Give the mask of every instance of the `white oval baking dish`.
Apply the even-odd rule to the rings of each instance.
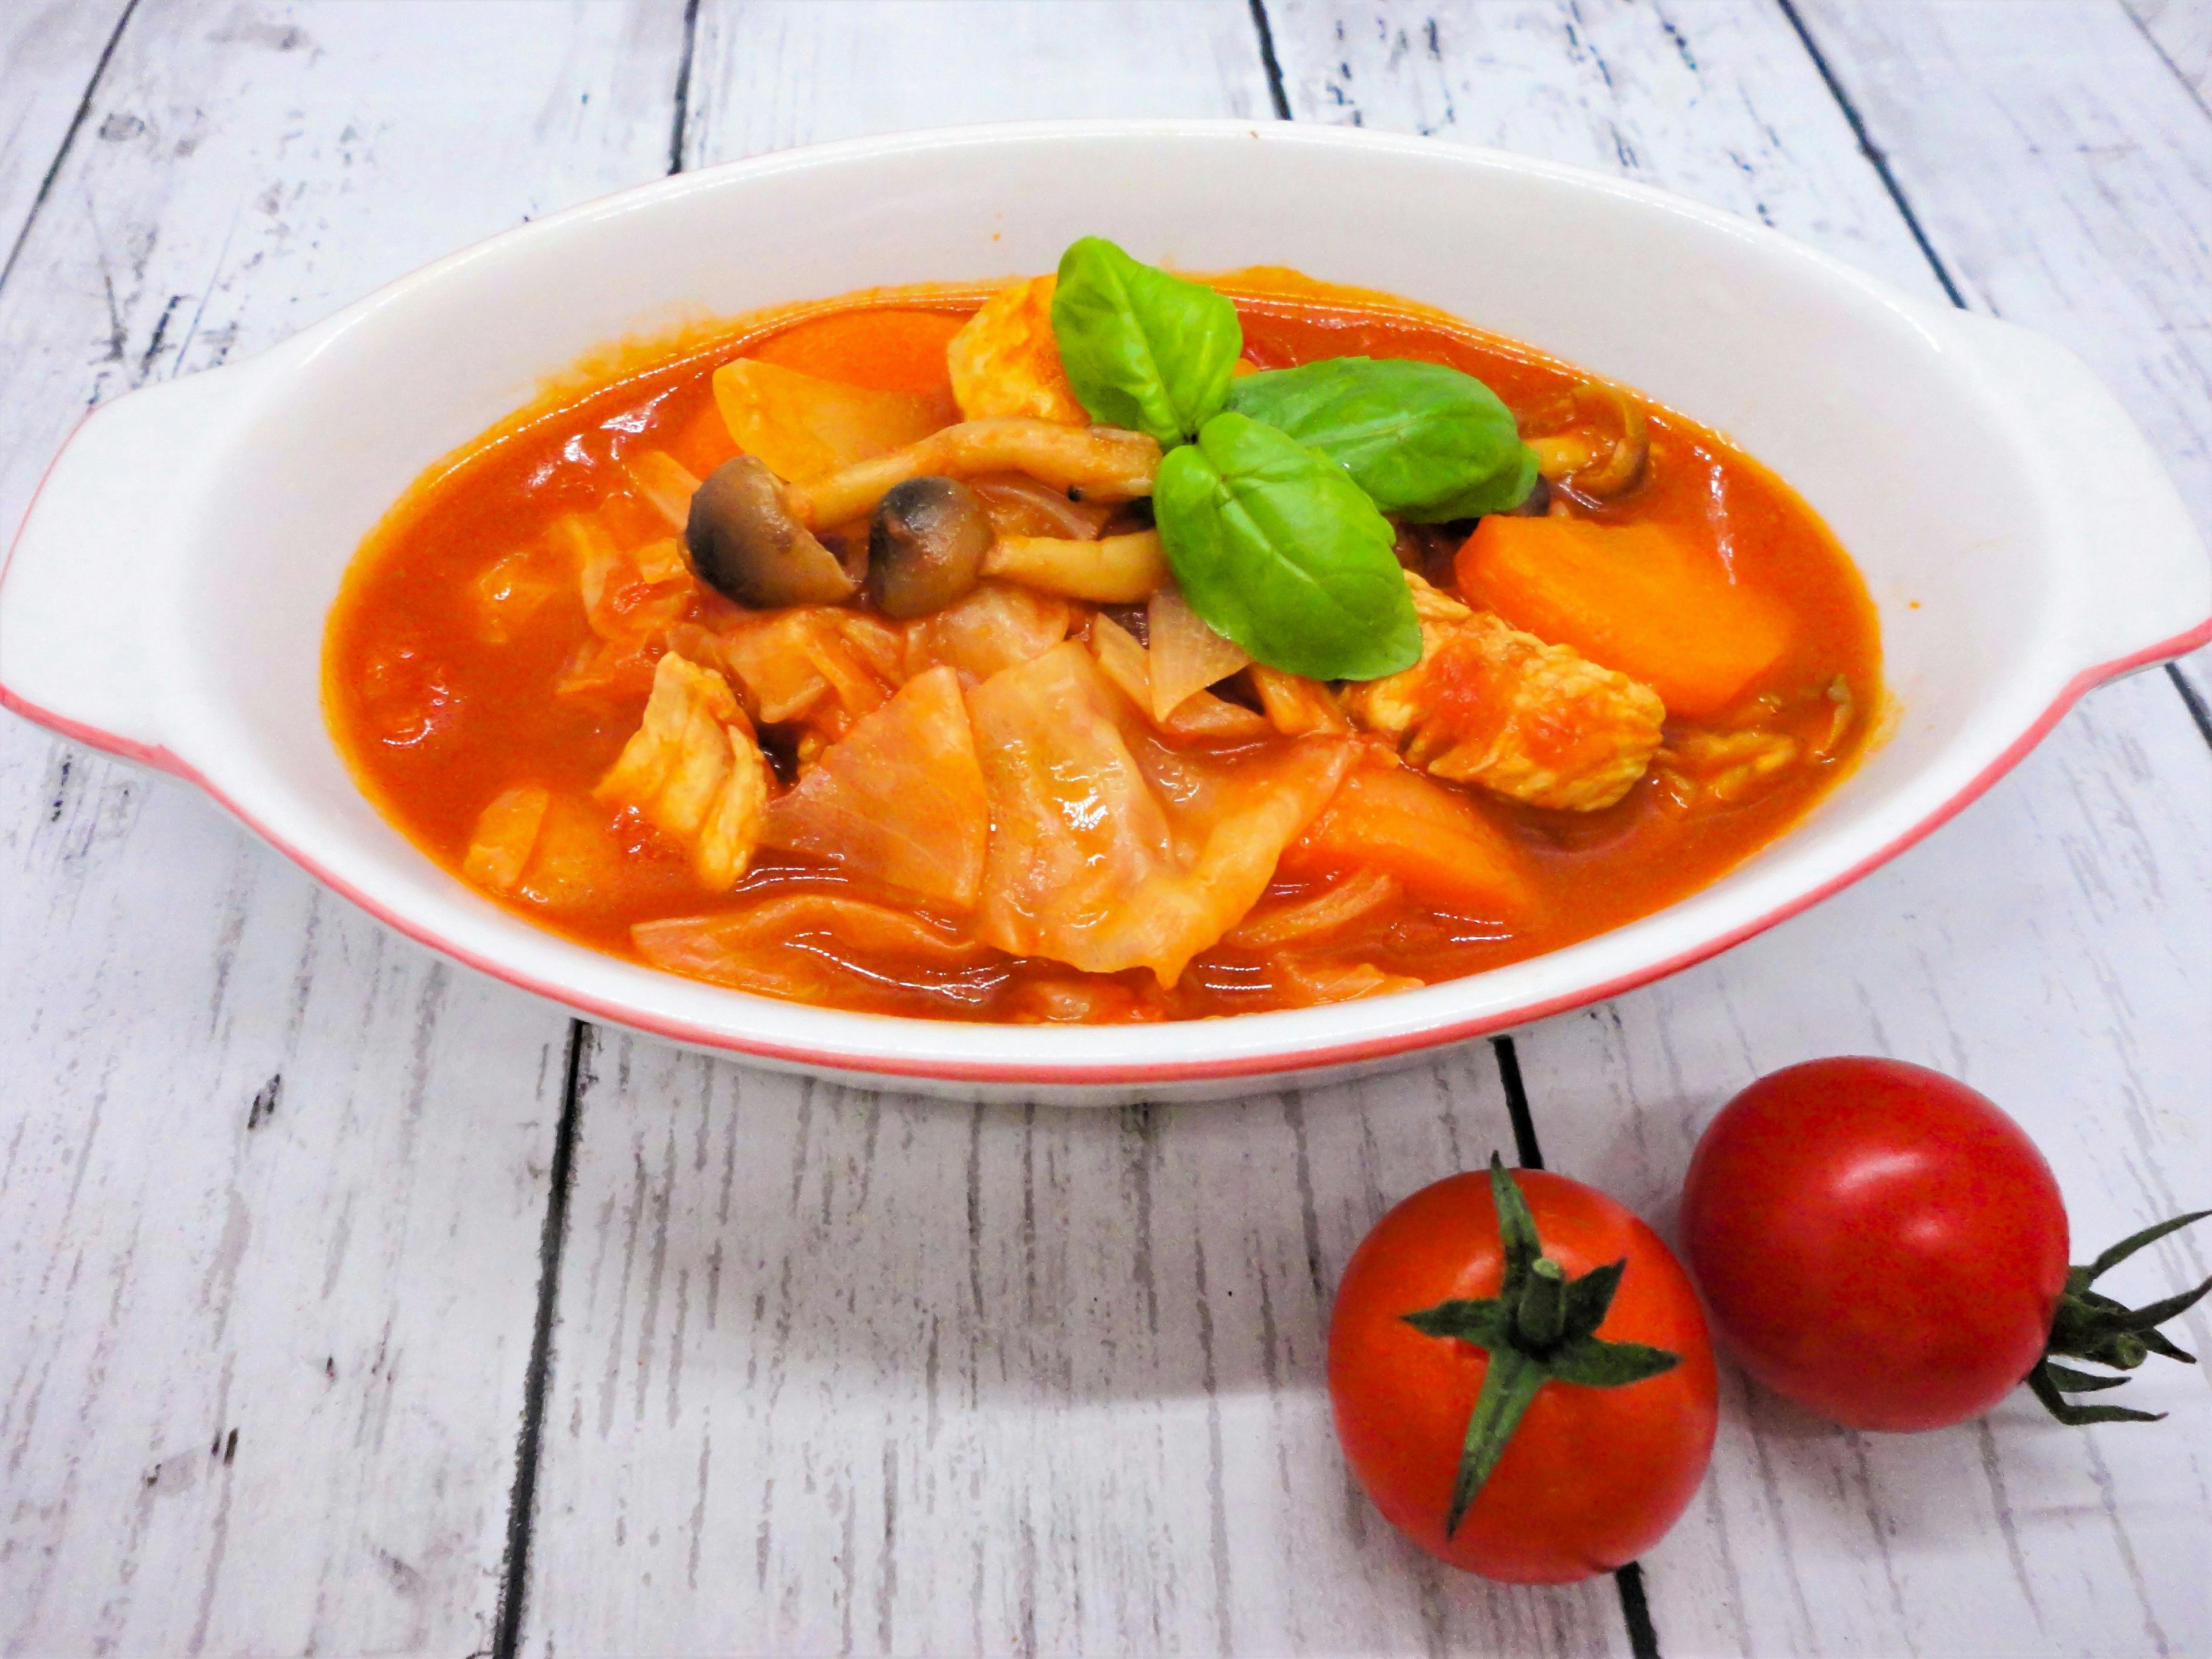
[[[1344,129],[1205,121],[1059,124],[925,132],[784,153],[648,185],[513,230],[401,280],[258,359],[132,394],[92,414],[52,465],[0,577],[0,703],[70,737],[186,778],[331,887],[416,940],[585,1013],[688,1044],[856,1082],[962,1096],[1106,1102],[1227,1094],[1364,1067],[1580,1005],[1692,963],[1806,907],[1913,843],[2010,768],[2087,688],[2212,638],[2212,570],[2176,493],[2135,426],[2077,358],[2027,331],[1917,302],[1776,234],[1644,187],[1495,152]],[[893,1019],[766,1000],[664,975],[569,943],[497,908],[419,854],[356,791],[324,726],[317,694],[324,616],[360,539],[422,469],[532,397],[541,380],[600,343],[705,313],[726,314],[869,286],[1037,272],[1090,233],[1109,235],[1144,258],[1200,271],[1267,263],[1409,296],[1622,381],[1731,436],[1800,490],[1856,558],[1880,609],[1888,682],[1902,713],[1887,740],[1794,832],[1691,899],[1600,937],[1523,963],[1413,993],[1311,1011],[1144,1027],[1072,1030]]]

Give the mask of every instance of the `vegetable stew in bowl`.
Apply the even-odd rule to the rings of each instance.
[[[853,1010],[983,1021],[1121,1023],[1310,1006],[1469,975],[1598,933],[1698,890],[1788,830],[1856,757],[1881,696],[1875,614],[1850,560],[1796,494],[1717,434],[1539,353],[1407,302],[1266,270],[1191,282],[1086,238],[1048,275],[994,289],[921,288],[846,296],[616,353],[426,474],[356,555],[327,625],[324,702],[338,745],[371,800],[430,857],[501,904],[599,950],[741,990]]]

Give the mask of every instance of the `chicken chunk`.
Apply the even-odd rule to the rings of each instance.
[[[592,793],[600,802],[635,808],[653,825],[685,845],[699,879],[710,889],[726,892],[744,875],[759,838],[769,797],[769,770],[747,718],[723,677],[672,653],[659,659],[641,725]]]
[[[1426,647],[1420,663],[1396,675],[1348,687],[1343,702],[1357,725],[1395,740],[1407,763],[1450,781],[1474,783],[1506,797],[1542,807],[1593,811],[1615,804],[1644,772],[1661,741],[1665,706],[1648,686],[1512,628],[1492,613],[1474,611],[1409,574]]]
[[[1065,377],[1049,312],[1057,277],[1047,274],[1004,289],[983,305],[948,344],[946,357],[955,396],[964,420],[1017,416],[1079,426],[1089,424],[1089,416]]]

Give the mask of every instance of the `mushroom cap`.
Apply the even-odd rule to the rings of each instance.
[[[757,457],[740,456],[715,469],[692,495],[685,538],[700,577],[740,605],[761,608],[842,602],[857,592],[862,570],[848,568],[835,554],[801,524],[789,504],[783,483]]]
[[[867,586],[880,611],[891,618],[903,620],[931,614],[965,596],[975,585],[995,535],[989,516],[979,497],[963,483],[945,476],[925,476],[902,482],[885,493],[871,521]]]

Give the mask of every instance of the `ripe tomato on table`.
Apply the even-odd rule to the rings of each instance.
[[[1709,1460],[1717,1426],[1717,1376],[1702,1315],[1688,1278],[1662,1242],[1635,1215],[1592,1188],[1542,1171],[1507,1172],[1495,1158],[1490,1172],[1457,1174],[1414,1194],[1385,1216],[1355,1252],[1337,1292],[1328,1340],[1328,1382],[1340,1440],[1352,1471],[1386,1518],[1425,1551],[1458,1567],[1511,1583],[1565,1583],[1619,1567],[1658,1540],[1692,1500]]]
[[[2148,1227],[2085,1266],[2069,1268],[2069,1221],[2052,1170],[2023,1130],[1986,1097],[1931,1069],[1885,1059],[1845,1057],[1803,1062],[1758,1080],[1734,1098],[1710,1123],[1692,1158],[1680,1212],[1684,1248],[1723,1338],[1758,1381],[1815,1414],[1863,1430],[1910,1431],[1944,1427],[1984,1413],[2025,1380],[2062,1422],[2143,1420],[2153,1413],[2064,1401],[2060,1391],[2105,1390],[2127,1379],[2078,1371],[2055,1360],[2077,1357],[2128,1371],[2150,1354],[2190,1358],[2154,1328],[2212,1290],[2211,1283],[2136,1310],[2091,1289],[2094,1279],[2154,1240],[2205,1216],[2203,1211]]]

